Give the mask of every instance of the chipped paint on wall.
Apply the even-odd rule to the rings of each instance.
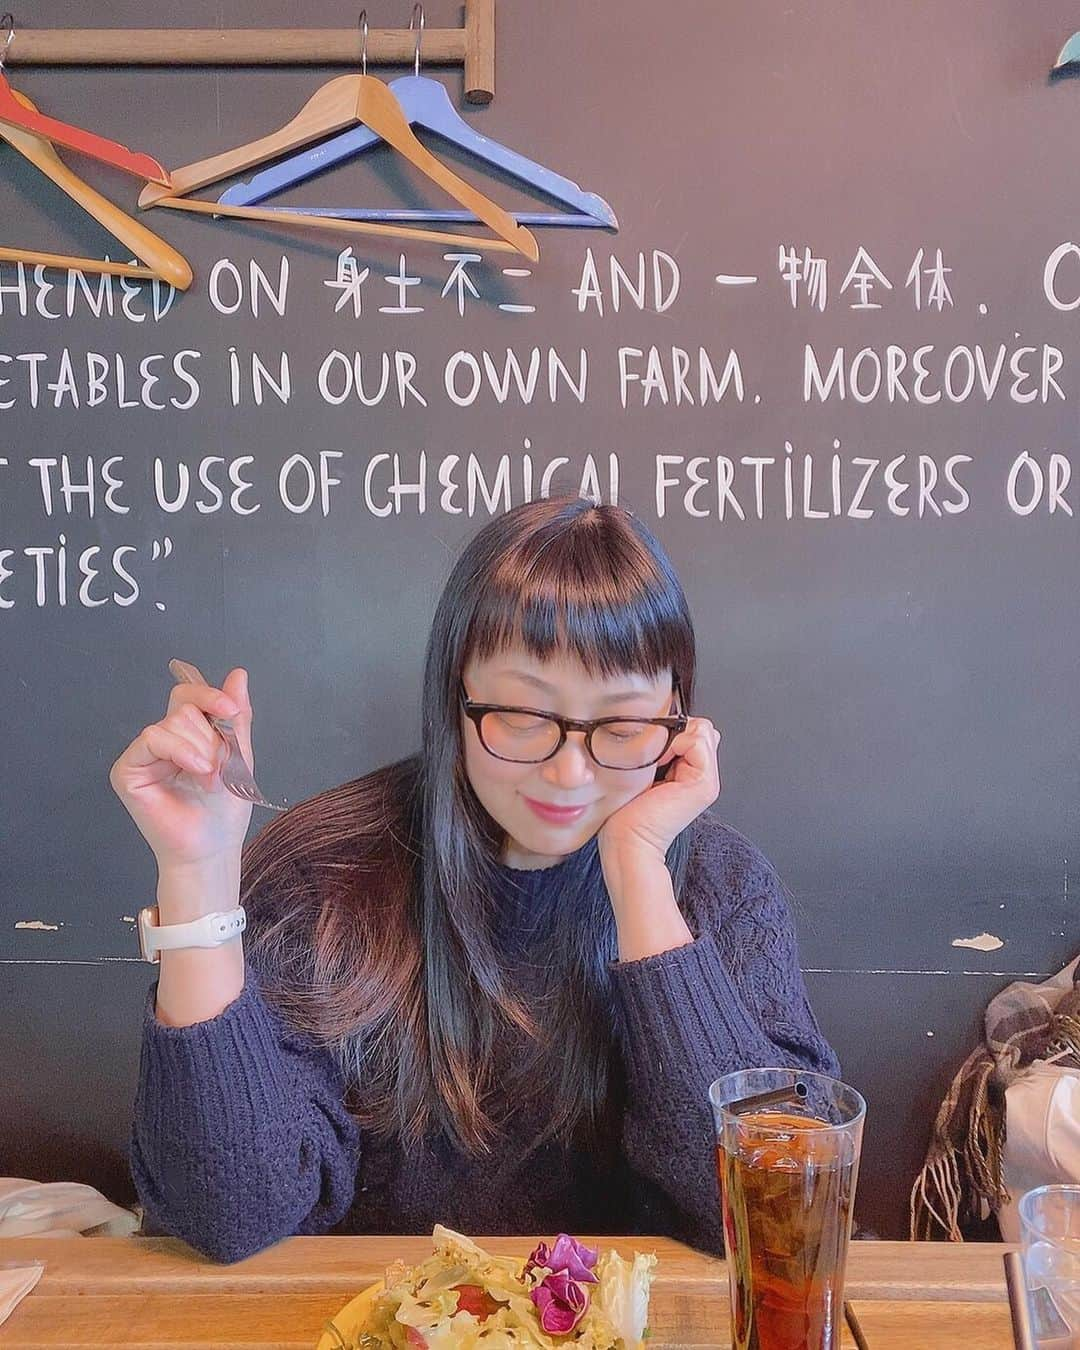
[[[1003,940],[994,935],[984,932],[974,937],[968,938],[957,938],[952,941],[952,947],[965,948],[986,952],[996,951],[1005,945]]]

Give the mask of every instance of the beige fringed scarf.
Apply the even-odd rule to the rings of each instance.
[[[1080,1068],[1080,961],[1079,957],[1055,977],[1040,986],[1017,981],[990,1001],[984,1019],[984,1043],[969,1056],[954,1078],[936,1118],[925,1164],[915,1181],[910,1202],[911,1239],[928,1240],[940,1228],[951,1241],[962,1241],[961,1222],[984,1218],[1007,1200],[1002,1164],[1005,1135],[1005,1090],[1035,1060],[1052,1060],[1064,1067]]]

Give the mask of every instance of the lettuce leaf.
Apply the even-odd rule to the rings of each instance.
[[[638,1350],[647,1328],[650,1288],[657,1259],[654,1255],[636,1254],[632,1262],[627,1261],[612,1249],[602,1255],[596,1269],[600,1286],[594,1293],[594,1301],[603,1312],[619,1340],[619,1350]]]

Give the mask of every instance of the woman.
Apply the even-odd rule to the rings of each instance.
[[[215,949],[165,950],[147,1005],[131,1156],[136,1184],[151,1224],[226,1262],[294,1233],[428,1231],[437,1220],[471,1233],[666,1233],[718,1252],[721,1242],[707,1087],[716,1076],[739,1067],[782,1064],[835,1073],[837,1066],[808,1006],[782,884],[753,844],[706,812],[718,795],[717,733],[708,719],[688,716],[696,674],[694,633],[683,590],[655,537],[625,509],[565,497],[525,504],[486,525],[462,554],[438,604],[426,653],[422,748],[417,755],[320,794],[271,822],[241,854],[251,809],[220,785],[224,749],[207,715],[232,715],[250,765],[252,712],[244,670],[232,670],[221,691],[182,684],[171,691],[166,717],[143,730],[112,766],[110,781],[158,858],[160,923],[176,924],[244,902],[248,933]]]

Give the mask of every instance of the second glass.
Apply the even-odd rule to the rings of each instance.
[[[1040,1350],[1075,1350],[1080,1343],[1080,1185],[1048,1185],[1026,1192],[1019,1202],[1022,1250],[1029,1301],[1035,1333]]]
[[[716,1125],[718,1166],[731,1297],[731,1335],[733,1350],[839,1350],[843,1323],[843,1287],[866,1104],[857,1091],[830,1077],[788,1069],[752,1069],[728,1075],[711,1084],[710,1095]],[[750,1110],[740,1106],[748,1098],[786,1089],[791,1099]],[[806,1099],[795,1097],[797,1083],[806,1084]]]

